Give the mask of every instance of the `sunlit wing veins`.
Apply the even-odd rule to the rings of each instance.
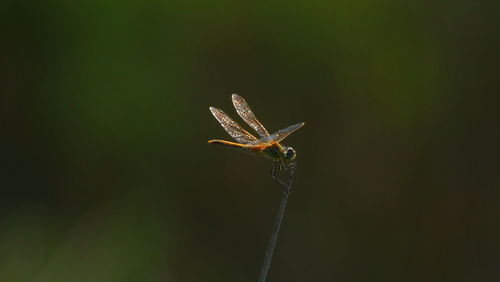
[[[262,137],[270,136],[268,132],[255,116],[248,104],[242,97],[236,94],[233,94],[232,97],[233,104],[237,112],[244,121],[251,127]]]
[[[256,141],[258,139],[252,135],[245,130],[221,110],[210,106],[210,110],[214,116],[219,122],[229,135],[239,142],[245,144]]]
[[[274,142],[279,142],[286,138],[289,135],[300,128],[306,123],[302,122],[288,127],[270,135],[271,136],[264,137],[251,143],[251,144],[264,143],[273,141]]]

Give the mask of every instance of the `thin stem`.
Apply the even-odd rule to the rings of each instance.
[[[265,256],[264,260],[259,277],[259,282],[265,282],[267,277],[270,266],[273,253],[276,246],[278,236],[283,219],[290,191],[295,169],[295,165],[292,165],[289,167],[290,171],[289,178],[287,183],[279,182],[283,187],[283,193],[281,202],[275,222],[272,235]]]

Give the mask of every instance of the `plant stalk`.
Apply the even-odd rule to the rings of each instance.
[[[265,256],[264,260],[259,277],[259,282],[265,282],[267,277],[270,266],[273,253],[276,246],[278,236],[283,219],[286,208],[287,203],[295,170],[295,166],[290,166],[290,173],[289,178],[287,183],[285,183],[278,181],[283,187],[283,193],[280,206],[278,212],[277,217],[276,217],[272,234]]]

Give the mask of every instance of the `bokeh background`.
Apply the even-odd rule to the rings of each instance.
[[[285,140],[298,151],[298,170],[268,281],[500,281],[500,204],[498,112],[498,44],[498,5],[472,1],[349,1],[6,1],[2,3],[0,134],[0,281],[112,281],[253,281],[257,279],[281,196],[279,187],[270,179],[271,162],[222,147],[206,145],[210,138],[230,139],[207,109],[215,105],[237,119],[230,97],[233,92],[244,96],[270,132],[304,120],[307,125]]]

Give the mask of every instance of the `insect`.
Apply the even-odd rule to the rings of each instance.
[[[285,146],[279,143],[292,133],[302,127],[305,123],[301,122],[278,131],[274,134],[270,134],[255,116],[248,104],[241,96],[233,93],[232,98],[233,104],[240,117],[252,128],[260,135],[259,139],[248,132],[221,110],[210,106],[210,111],[230,136],[234,138],[237,142],[214,139],[207,142],[210,144],[222,145],[236,148],[268,158],[273,160],[272,177],[278,181],[275,174],[276,166],[282,171],[287,169],[293,164],[296,157],[296,151],[291,147]]]

